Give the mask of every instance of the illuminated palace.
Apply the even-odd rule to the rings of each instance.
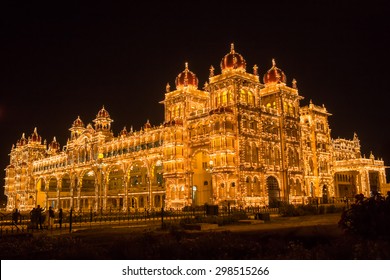
[[[314,199],[325,203],[334,198],[352,197],[359,193],[369,196],[372,192],[381,190],[386,184],[384,160],[375,159],[372,154],[367,158],[361,155],[359,138],[354,134],[352,140],[331,139],[328,119],[331,115],[324,106],[317,106],[311,102],[306,106],[300,106],[301,99],[295,79],[289,86],[283,71],[272,60],[272,67],[265,73],[261,82],[256,64],[250,74],[246,69],[246,62],[242,55],[236,52],[232,43],[230,52],[223,57],[221,63],[221,73],[215,73],[214,66],[210,67],[209,80],[201,91],[198,87],[198,79],[188,66],[176,77],[174,91],[167,85],[164,100],[160,102],[164,107],[164,123],[155,127],[148,122],[138,131],[124,129],[115,137],[110,126],[113,121],[104,106],[98,113],[92,124],[86,124],[78,117],[70,128],[70,136],[65,146],[61,148],[55,137],[50,144],[42,140],[36,128],[29,137],[22,135],[10,152],[10,163],[6,168],[5,193],[8,197],[7,209],[11,210],[16,207],[22,210],[28,210],[39,205],[44,207],[103,210],[113,209],[128,210],[161,208],[178,208],[208,204],[229,205],[238,207],[276,205],[280,201],[291,203],[306,203]]]

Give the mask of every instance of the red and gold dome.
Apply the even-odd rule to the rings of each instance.
[[[264,84],[281,83],[286,83],[286,76],[282,70],[276,67],[276,64],[275,59],[272,59],[272,66],[263,77],[263,80]]]
[[[221,62],[221,69],[223,74],[225,71],[234,70],[239,70],[243,72],[247,71],[246,70],[246,62],[242,55],[234,51],[234,45],[232,42],[230,53],[224,56]]]
[[[102,108],[98,113],[96,117],[99,118],[110,118],[110,116],[108,112],[104,107],[104,105]]]
[[[29,140],[29,142],[41,143],[41,139],[42,140],[40,135],[37,133],[37,129],[35,126],[34,131],[31,135],[28,140]]]
[[[185,66],[185,70],[178,75],[175,81],[176,87],[177,89],[185,87],[190,86],[197,88],[198,88],[198,79],[194,73],[188,69],[188,64],[186,61]]]
[[[80,118],[79,115],[77,118],[73,123],[72,127],[80,127],[84,128],[84,124]]]
[[[54,137],[52,142],[49,145],[49,150],[56,151],[58,151],[60,148],[60,144],[56,141],[56,137]]]

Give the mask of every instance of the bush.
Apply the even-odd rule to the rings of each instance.
[[[351,208],[343,211],[339,224],[343,229],[361,236],[370,238],[385,237],[390,237],[390,195],[389,191],[386,199],[378,193],[369,198],[365,198],[363,194],[356,195],[356,202],[350,206]]]

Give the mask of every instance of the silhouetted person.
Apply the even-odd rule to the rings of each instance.
[[[39,206],[41,205],[38,205],[36,211],[37,219],[38,225],[39,223],[39,227],[42,231],[43,228],[42,226],[43,218],[43,214],[42,216],[43,209]]]
[[[62,227],[63,215],[63,211],[61,207],[59,210],[58,216],[59,220],[58,219],[60,230]]]
[[[52,229],[53,228],[55,215],[54,211],[52,207],[49,207],[48,216],[48,228]]]
[[[14,224],[17,225],[19,217],[19,213],[17,208],[15,208],[14,212],[12,214],[12,219]]]

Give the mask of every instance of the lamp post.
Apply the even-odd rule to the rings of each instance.
[[[100,181],[98,185],[97,200],[97,207],[96,212],[98,212],[100,207],[100,211],[102,215],[103,207],[103,197],[102,199],[103,191],[103,179],[104,181],[103,166],[104,166],[103,161],[104,156],[101,152],[100,154],[99,152],[97,162],[98,173],[100,177]]]
[[[211,202],[213,206],[214,204],[214,198],[213,181],[213,172],[214,164],[213,160],[210,160],[209,163],[210,169],[209,167],[209,172],[211,176],[210,181],[210,187],[211,189],[210,188]]]

